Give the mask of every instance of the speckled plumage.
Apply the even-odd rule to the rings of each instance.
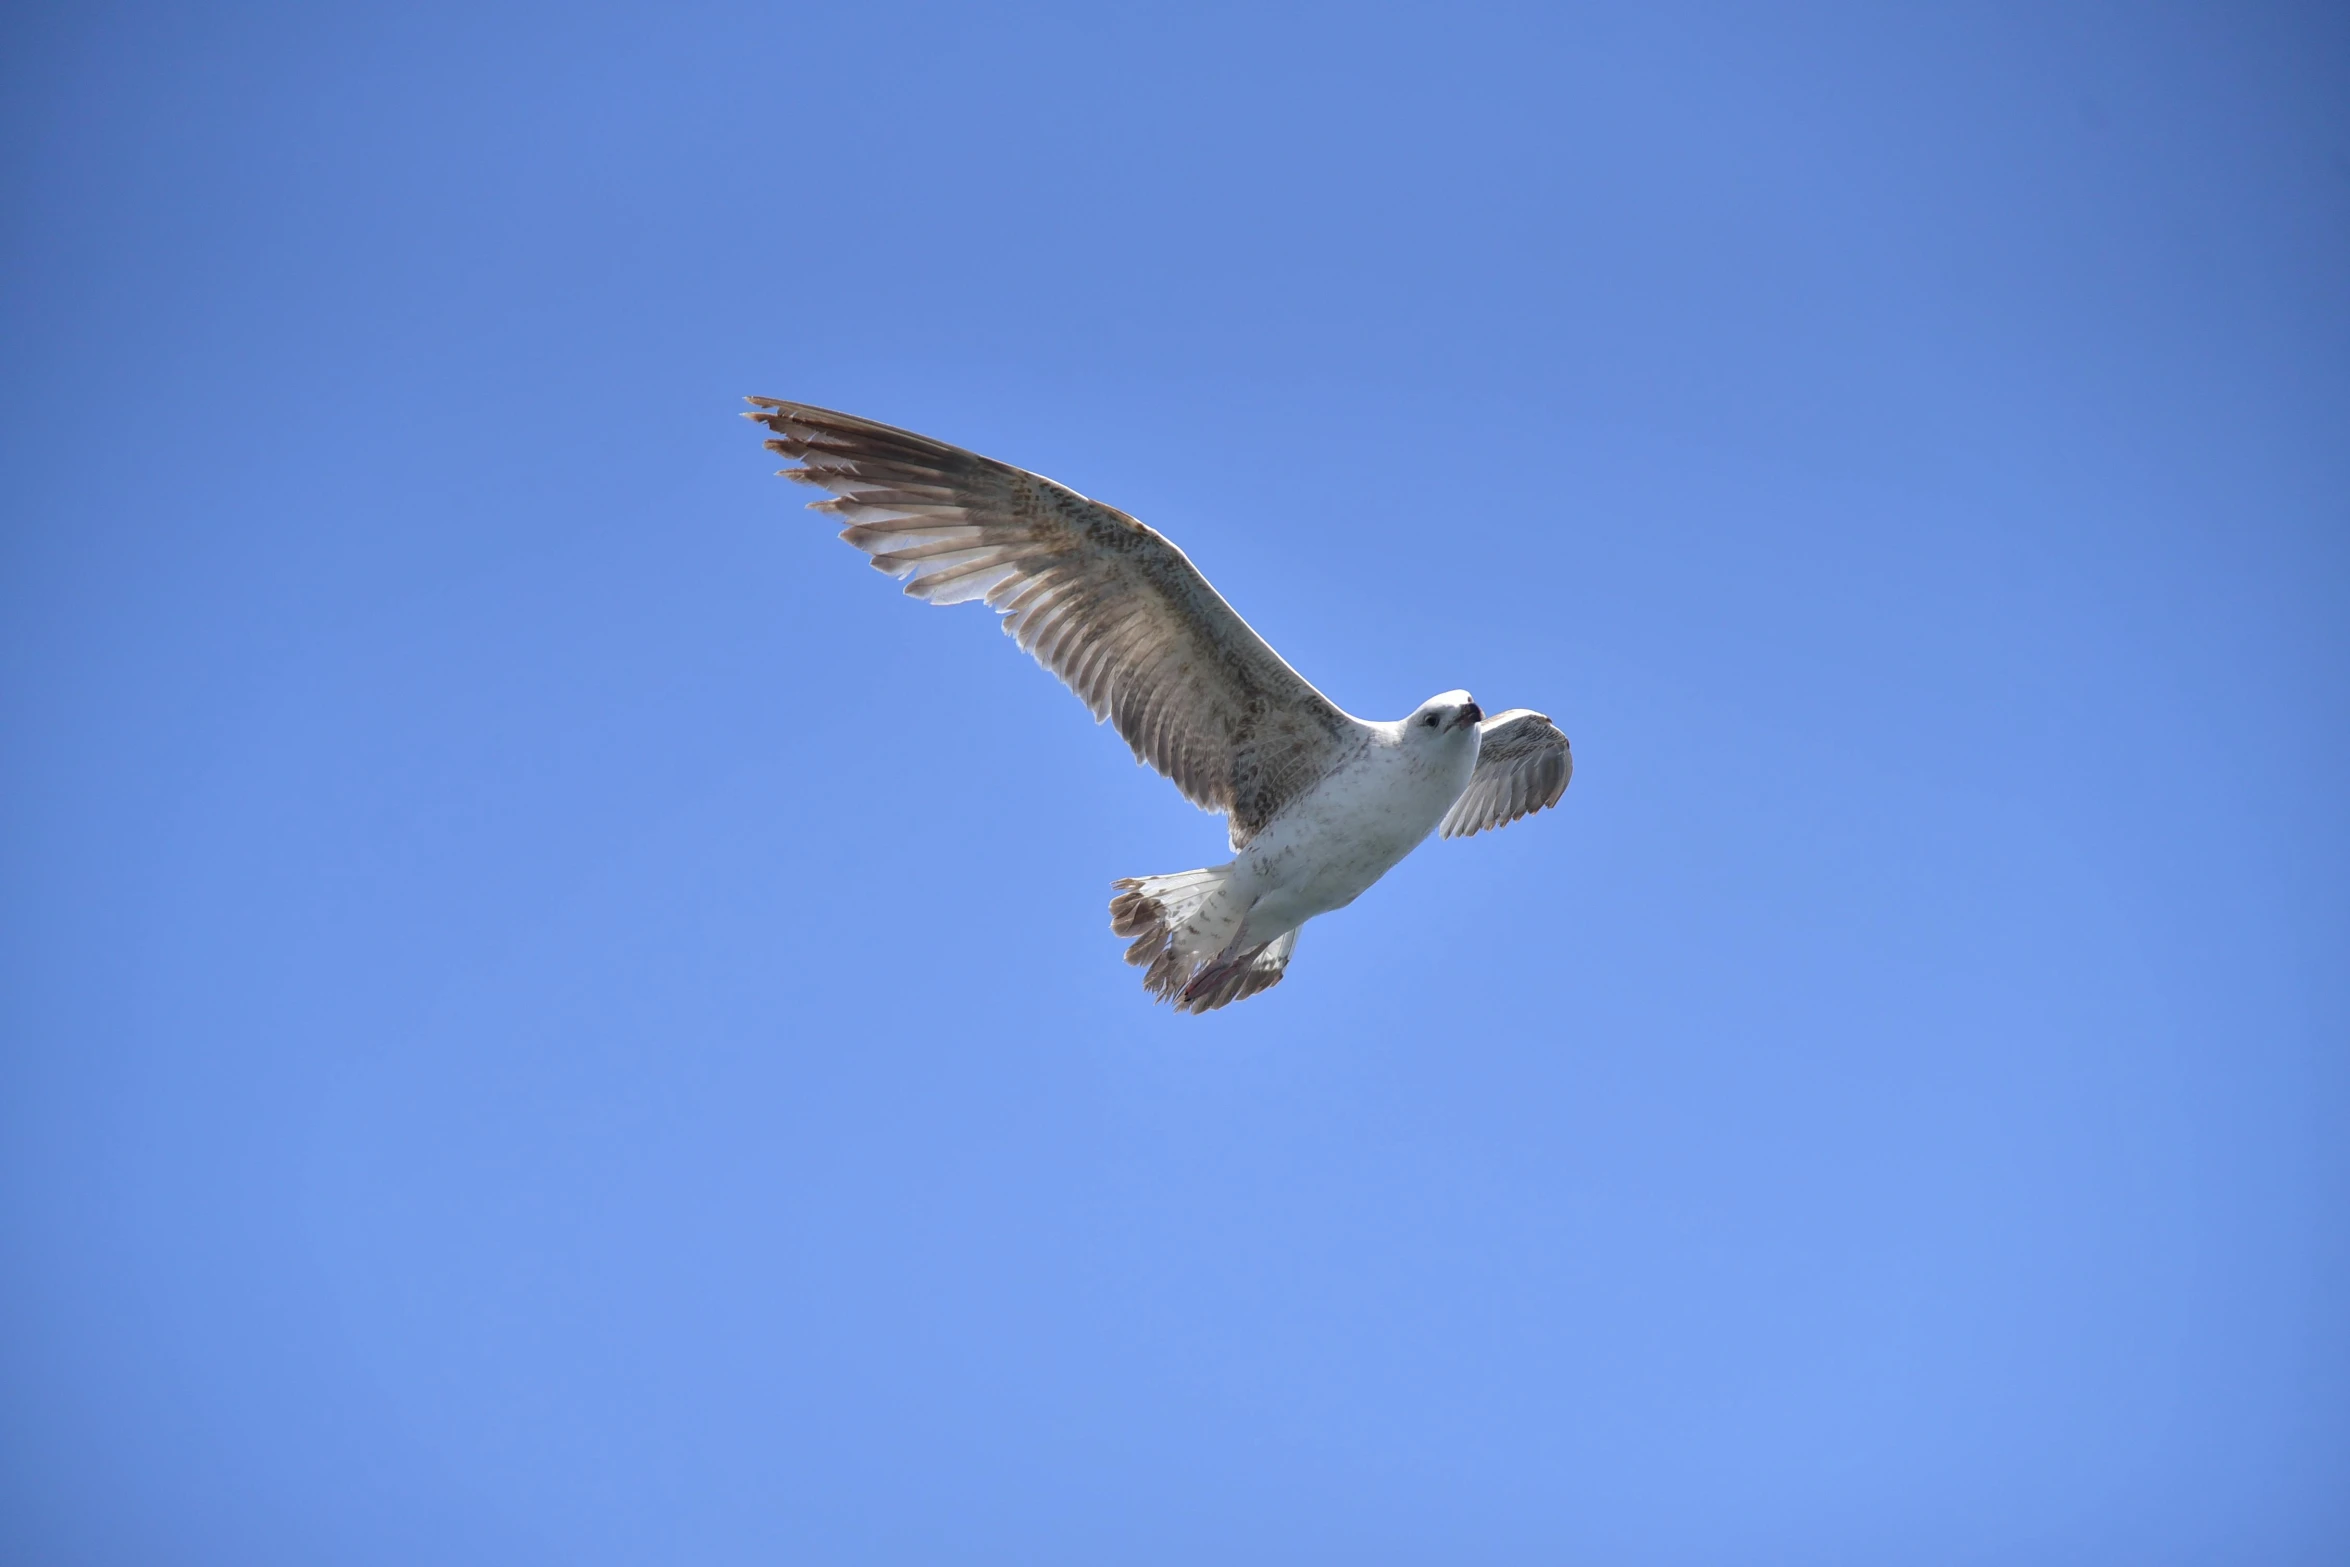
[[[1573,771],[1568,741],[1544,716],[1521,709],[1486,721],[1466,692],[1446,692],[1404,719],[1381,724],[1348,716],[1282,660],[1169,541],[1133,518],[1040,476],[903,430],[804,404],[754,397],[750,417],[773,431],[767,447],[802,463],[784,476],[832,492],[812,507],[848,522],[841,535],[918,597],[940,605],[981,599],[1004,617],[1003,627],[1199,807],[1226,815],[1235,860],[1217,868],[1119,881],[1111,921],[1153,994],[1191,1012],[1211,1010],[1279,983],[1303,922],[1350,902],[1440,825],[1448,838],[1503,824],[1557,802]]]

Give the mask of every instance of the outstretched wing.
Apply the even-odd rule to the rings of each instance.
[[[1573,764],[1569,739],[1544,715],[1525,709],[1514,709],[1481,721],[1479,758],[1468,785],[1440,823],[1442,837],[1452,838],[1502,826],[1557,803],[1571,780]]]
[[[811,506],[850,523],[840,536],[870,555],[875,568],[906,580],[905,593],[938,605],[981,599],[1004,617],[1003,628],[1082,699],[1098,721],[1109,719],[1135,752],[1204,809],[1228,814],[1232,844],[1238,849],[1288,801],[1359,744],[1358,724],[1296,673],[1248,626],[1172,543],[1134,518],[1039,476],[903,430],[807,405],[755,397],[749,417],[775,432],[767,447],[805,464],[782,475],[833,492]]]

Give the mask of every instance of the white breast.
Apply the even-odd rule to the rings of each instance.
[[[1242,853],[1235,869],[1254,881],[1255,900],[1247,918],[1245,944],[1254,944],[1286,933],[1314,916],[1349,904],[1426,838],[1467,785],[1476,763],[1478,731],[1472,726],[1435,744],[1411,745],[1387,733],[1285,809]]]

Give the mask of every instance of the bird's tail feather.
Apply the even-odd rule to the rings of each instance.
[[[1257,994],[1280,982],[1295,946],[1297,933],[1294,929],[1269,942],[1238,950],[1228,950],[1194,973],[1177,997],[1177,1005],[1194,1013],[1205,1012]]]
[[[1113,932],[1133,939],[1125,955],[1128,964],[1146,967],[1145,988],[1181,1011],[1204,1012],[1260,992],[1279,981],[1295,943],[1295,932],[1243,950],[1237,946],[1249,908],[1232,885],[1232,864],[1165,875],[1123,879],[1113,884],[1119,894],[1109,905]]]

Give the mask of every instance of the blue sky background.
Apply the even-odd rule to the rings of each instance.
[[[1267,7],[17,7],[6,26],[1,591],[0,1517],[9,1560],[48,1563],[2335,1563],[2350,1557],[2349,899],[2350,23],[2325,6],[1272,8]],[[1310,926],[1283,988],[1204,1021],[1152,1010],[1104,924],[1110,879],[1221,859],[1220,834],[970,610],[910,606],[805,512],[733,412],[751,391],[863,411],[1047,472],[1167,530],[1285,655],[1351,711],[1391,717],[1450,685],[1557,716],[1580,762],[1563,809],[1492,837],[1424,849],[1355,907]]]

